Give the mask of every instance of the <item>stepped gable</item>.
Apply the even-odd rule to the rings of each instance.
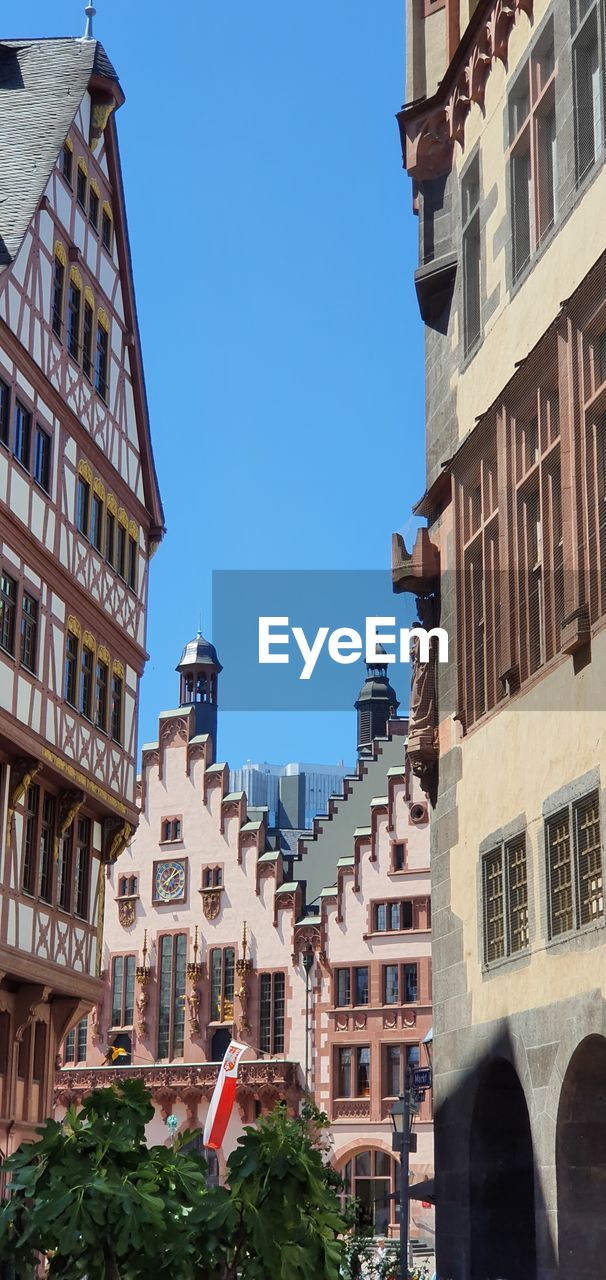
[[[385,781],[391,768],[403,766],[408,719],[390,719],[386,737],[374,739],[370,753],[357,761],[355,773],[344,780],[344,796],[334,796],[329,799],[328,813],[315,817],[311,830],[299,839],[297,857],[293,866],[293,877],[306,881],[307,888],[306,899],[309,904],[315,903],[326,886],[336,883],[339,859],[352,851],[355,831],[368,824],[371,801],[385,793]]]

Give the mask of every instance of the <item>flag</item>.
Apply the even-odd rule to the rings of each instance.
[[[242,1055],[250,1046],[231,1040],[220,1068],[218,1079],[212,1096],[206,1120],[203,1141],[205,1146],[216,1151],[221,1147],[235,1098],[239,1060]]]

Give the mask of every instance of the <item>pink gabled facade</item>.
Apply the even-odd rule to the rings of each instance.
[[[329,825],[339,823],[342,856],[326,866],[326,887],[310,906],[305,905],[305,853],[294,874],[279,853],[268,847],[264,816],[248,808],[245,794],[230,792],[228,765],[214,762],[214,733],[198,732],[201,722],[216,724],[217,662],[212,680],[181,682],[181,706],[160,714],[158,740],[143,747],[139,793],[141,812],[137,833],[117,865],[107,866],[103,949],[104,997],[87,1026],[66,1045],[56,1087],[57,1112],[91,1088],[124,1073],[141,1075],[152,1091],[157,1111],[149,1132],[155,1141],[167,1140],[166,1118],[173,1113],[184,1127],[202,1128],[221,1057],[232,1034],[252,1047],[240,1069],[236,1104],[220,1159],[220,1172],[244,1125],[281,1099],[296,1110],[307,1086],[331,1120],[334,1161],[362,1201],[373,1183],[380,1204],[375,1227],[379,1235],[394,1227],[395,1162],[391,1150],[390,1108],[402,1086],[405,1061],[427,1061],[422,1042],[431,1028],[431,989],[428,814],[424,797],[406,761],[406,721],[391,721],[386,738],[359,765],[333,815],[318,820],[311,839],[320,842]],[[433,1175],[432,1116],[427,1096],[416,1120],[418,1151],[411,1159],[414,1181]],[[367,827],[346,825],[354,794],[373,769],[382,783],[367,807]],[[431,1214],[413,1207],[413,1233],[431,1237]],[[108,1046],[125,1047],[132,1058],[125,1066],[106,1065]],[[382,753],[389,744],[397,763],[382,769]]]

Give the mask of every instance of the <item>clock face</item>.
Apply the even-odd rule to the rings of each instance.
[[[186,871],[185,862],[181,860],[171,860],[157,863],[155,869],[155,882],[154,887],[156,901],[170,902],[184,898],[185,893]]]

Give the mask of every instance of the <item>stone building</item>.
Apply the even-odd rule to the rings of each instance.
[[[414,671],[408,755],[433,805],[431,840],[433,932],[438,1271],[452,1280],[594,1278],[603,1273],[606,1232],[603,1189],[606,1176],[606,1029],[603,883],[606,653],[606,229],[604,5],[601,0],[427,0],[407,10],[407,104],[398,116],[419,227],[419,266],[414,278],[426,335],[427,487],[415,511],[428,519],[412,553],[394,536],[394,589],[416,592],[421,617],[436,619],[449,631],[453,659],[446,668]]]
[[[56,1088],[58,1110],[124,1072],[144,1078],[157,1106],[149,1137],[166,1141],[169,1113],[191,1128],[202,1128],[222,1056],[233,1034],[252,1046],[240,1070],[236,1103],[217,1171],[219,1175],[244,1126],[280,1100],[296,1109],[307,1086],[331,1120],[335,1159],[378,1235],[395,1228],[396,1163],[392,1155],[389,1111],[402,1086],[405,1064],[425,1059],[422,1043],[431,1025],[431,991],[428,806],[406,761],[406,721],[382,719],[382,731],[327,814],[317,819],[306,839],[324,861],[323,887],[307,903],[304,851],[287,879],[283,854],[267,845],[265,816],[250,816],[245,793],[229,791],[229,766],[214,760],[219,663],[213,646],[201,636],[185,648],[180,665],[180,706],[160,713],[158,741],[143,746],[139,830],[117,866],[108,866],[103,961],[105,992],[94,1014],[66,1043]],[[411,1164],[416,1182],[433,1174],[431,1106],[427,1096],[417,1119],[418,1151]],[[415,1201],[412,1213],[413,1234],[433,1246],[432,1212]],[[102,1066],[108,1044],[125,1048],[125,1066]]]
[[[138,821],[135,788],[138,683],[144,667],[149,558],[164,529],[151,449],[116,129],[116,112],[124,100],[117,75],[104,50],[88,30],[86,38],[0,41],[0,1154],[6,1155],[52,1111],[56,1056],[67,1032],[102,998],[101,951],[105,867],[124,847]]]

